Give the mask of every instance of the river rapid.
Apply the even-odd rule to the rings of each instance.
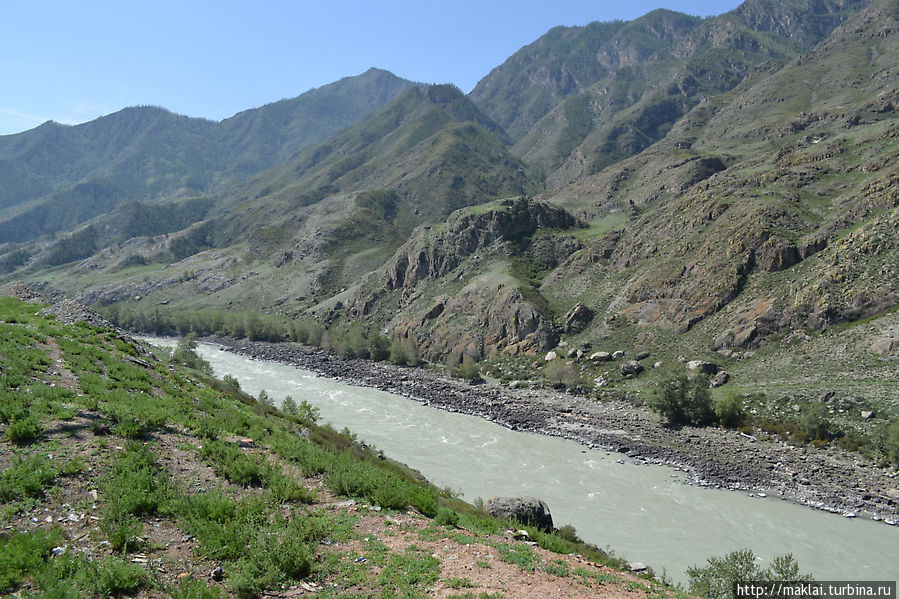
[[[789,502],[747,493],[698,487],[686,472],[668,467],[636,463],[625,455],[587,448],[572,441],[511,430],[477,417],[438,410],[398,395],[322,377],[293,366],[241,356],[203,342],[198,352],[211,363],[218,378],[228,374],[237,377],[243,390],[256,396],[262,388],[279,403],[289,394],[297,401],[305,400],[319,408],[323,422],[353,431],[360,439],[416,469],[435,484],[455,490],[469,501],[499,495],[531,495],[543,499],[550,507],[556,526],[572,524],[584,540],[613,551],[632,562],[643,562],[675,582],[686,582],[685,568],[737,549],[750,548],[766,562],[778,554],[792,553],[803,569],[821,580],[899,580],[899,529],[867,520],[849,519],[805,508]],[[146,338],[154,344],[173,347],[175,340]]]

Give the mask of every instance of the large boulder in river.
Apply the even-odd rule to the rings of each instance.
[[[553,526],[552,516],[546,503],[534,497],[493,497],[486,502],[485,509],[492,516],[504,519],[512,519],[527,525],[531,525],[546,530],[551,530]]]

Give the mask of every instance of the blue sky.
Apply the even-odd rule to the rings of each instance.
[[[719,14],[738,6],[737,0],[633,0],[612,2],[604,0],[457,0],[441,2],[395,0],[368,1],[320,0],[316,2],[279,0],[232,1],[152,0],[78,1],[2,0],[3,30],[0,36],[0,136],[26,130],[49,120],[70,124],[81,123],[132,105],[158,105],[180,114],[219,120],[242,110],[296,95],[346,76],[360,74],[372,66],[387,69],[404,78],[429,83],[453,83],[466,91],[514,52],[557,25],[583,25],[593,21],[630,20],[659,7],[701,16]]]

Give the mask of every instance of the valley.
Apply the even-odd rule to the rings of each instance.
[[[765,496],[852,518],[876,519],[880,536],[899,520],[899,11],[896,0],[748,0],[732,11],[703,19],[661,8],[633,20],[555,27],[506,58],[466,93],[453,85],[410,81],[378,68],[216,122],[179,115],[159,107],[137,105],[73,127],[52,122],[0,139],[0,284],[6,295],[51,304],[124,334],[183,337],[221,344],[240,356],[292,365],[338,380],[399,394],[442,410],[481,417],[505,428],[572,440],[591,450],[618,451],[631,461],[681,468],[694,484]]]

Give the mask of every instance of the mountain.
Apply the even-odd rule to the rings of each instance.
[[[320,144],[301,149],[294,157],[218,194],[157,206],[143,202],[123,204],[84,228],[34,253],[31,266],[39,268],[75,261],[56,282],[77,285],[88,299],[105,303],[162,289],[173,305],[203,297],[209,305],[251,308],[280,305],[293,311],[308,308],[359,282],[368,273],[382,264],[419,224],[439,222],[455,210],[499,198],[528,194],[540,190],[526,174],[526,165],[509,154],[503,142],[506,134],[453,85],[412,87],[384,107]],[[239,279],[256,281],[237,290],[231,287],[236,277],[222,271],[250,271]],[[173,276],[175,262],[192,272],[190,277]],[[137,266],[133,279],[111,274]],[[117,242],[100,248],[97,237]],[[224,264],[244,264],[238,268],[224,268]],[[129,238],[125,230],[140,233]]]
[[[7,245],[0,254],[3,271],[63,290],[139,326],[171,331],[255,331],[264,314],[267,337],[276,338],[299,326],[326,327],[331,341],[350,333],[389,338],[434,363],[477,362],[500,378],[536,379],[636,397],[658,374],[637,375],[581,359],[595,351],[619,349],[669,365],[694,358],[716,363],[744,387],[813,400],[838,387],[848,394],[865,392],[877,410],[893,414],[882,363],[899,347],[897,240],[897,16],[896,1],[768,3],[750,0],[731,13],[703,20],[658,10],[632,22],[554,29],[489,74],[468,97],[450,85],[407,85],[387,103],[321,141],[292,150],[290,126],[263,112],[235,116],[230,142],[250,164],[274,164],[244,176],[202,171],[217,182],[178,199],[131,197],[53,238]],[[551,350],[570,360],[546,369],[540,359]],[[142,109],[143,119],[166,121],[155,109]],[[223,126],[190,120],[184,129]],[[857,369],[873,372],[859,390]],[[246,316],[252,326],[222,324]],[[38,201],[6,210],[38,209]],[[69,130],[47,125],[45,135]]]
[[[362,74],[313,90],[295,98],[240,113],[219,123],[176,115],[157,107],[134,107],[73,127],[49,122],[33,130],[0,138],[0,242],[27,242],[46,234],[69,230],[126,202],[181,198],[204,194],[234,183],[283,160],[305,146],[317,143],[380,107],[414,84],[374,68]]]
[[[507,129],[515,142],[514,152],[532,165],[541,166],[552,188],[597,172],[613,163],[636,154],[664,136],[673,124],[704,98],[730,90],[755,69],[768,62],[783,63],[815,45],[848,16],[868,3],[864,0],[855,2],[798,0],[780,3],[749,0],[733,11],[705,20],[659,9],[631,22],[593,23],[585,27],[556,28],[497,67],[474,88],[471,97],[488,115]]]

